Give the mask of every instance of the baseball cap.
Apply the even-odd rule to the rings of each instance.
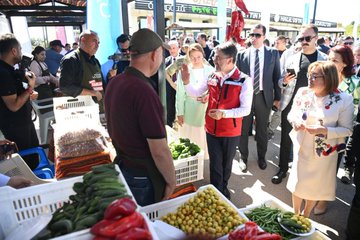
[[[130,41],[129,48],[131,54],[142,54],[147,53],[153,51],[161,46],[166,49],[170,49],[170,46],[162,41],[162,40],[158,34],[151,30],[146,28],[143,28],[134,33]]]
[[[50,42],[50,46],[60,46],[64,48],[64,46],[61,42],[60,40],[54,40]]]

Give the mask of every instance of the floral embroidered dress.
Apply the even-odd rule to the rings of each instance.
[[[345,146],[345,142],[344,138],[351,135],[353,123],[352,119],[354,109],[352,96],[344,92],[335,92],[323,97],[317,97],[312,90],[306,87],[299,89],[296,95],[290,112],[288,116],[288,121],[292,124],[301,122],[307,125],[322,125],[328,128],[328,136],[314,135],[305,130],[294,131],[294,129],[289,133],[293,143],[294,158],[293,164],[287,184],[287,188],[295,195],[301,198],[309,200],[335,200],[336,178],[336,171],[338,151],[344,150]]]

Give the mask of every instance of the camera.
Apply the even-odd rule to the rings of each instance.
[[[21,60],[19,64],[19,69],[24,70],[28,69],[32,61],[32,58],[25,55],[23,55]]]

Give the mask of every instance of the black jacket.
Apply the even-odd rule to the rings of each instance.
[[[83,67],[80,60],[79,51],[73,51],[66,55],[65,55],[60,64],[61,75],[60,76],[60,89],[64,94],[69,96],[76,97],[81,94],[83,88],[81,85],[81,81],[83,77]],[[80,54],[84,57],[90,62],[97,64],[101,70],[100,62],[93,56],[91,58],[87,53],[80,49]],[[105,82],[102,74],[103,85],[105,91]]]

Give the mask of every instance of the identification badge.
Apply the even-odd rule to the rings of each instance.
[[[102,81],[98,81],[98,82],[94,80],[90,80],[92,81],[89,81],[89,83],[93,89],[93,90],[98,91],[103,91],[103,85]]]

